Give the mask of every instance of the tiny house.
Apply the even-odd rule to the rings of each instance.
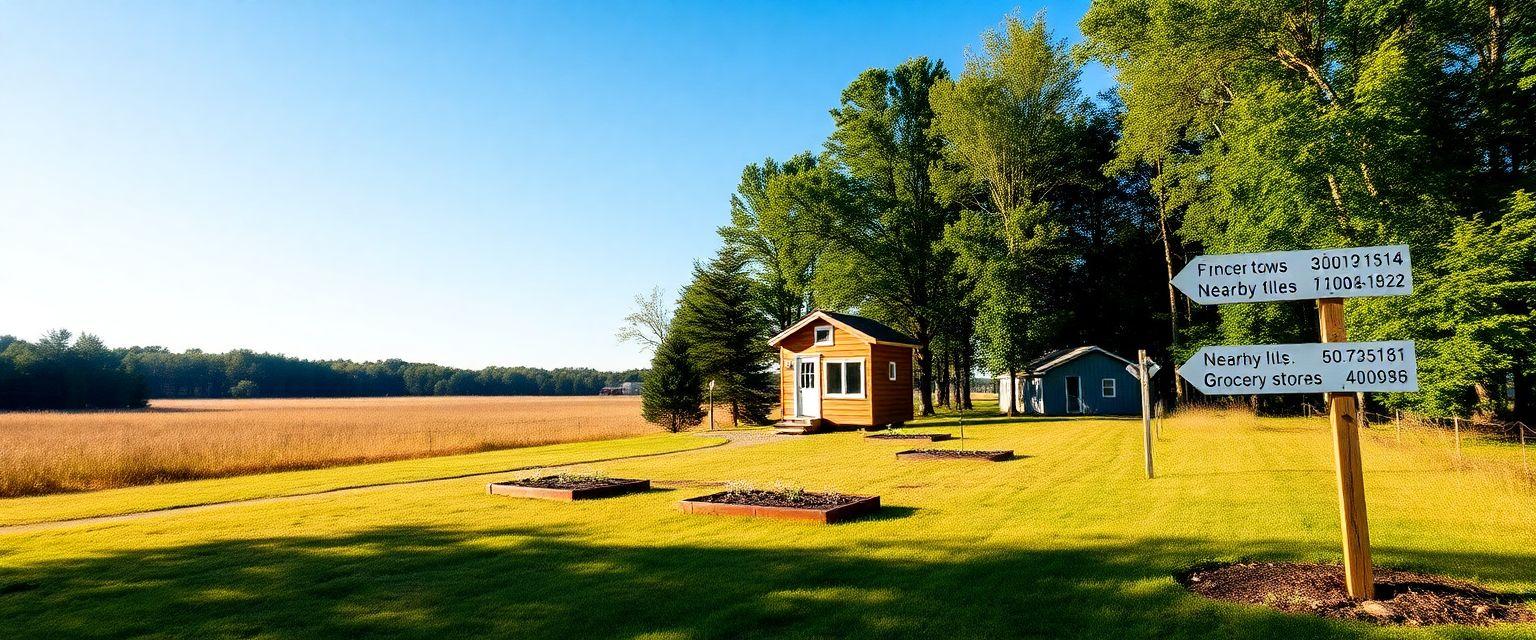
[[[1134,365],[1131,361],[1098,347],[1089,345],[1072,349],[1063,349],[1048,353],[1027,364],[1017,375],[1017,389],[1010,388],[1010,380],[1006,374],[998,376],[999,411],[1007,413],[1009,395],[1013,396],[1019,411],[1026,414],[1048,416],[1077,415],[1133,415],[1141,412],[1140,384],[1126,367]]]
[[[814,311],[768,342],[779,350],[781,420],[776,426],[785,433],[811,433],[823,427],[864,427],[902,424],[913,419],[913,352],[918,346],[915,340],[882,323],[856,315]]]

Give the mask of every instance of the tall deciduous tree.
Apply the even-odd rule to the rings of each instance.
[[[861,74],[842,94],[840,106],[831,112],[836,129],[827,143],[827,155],[836,171],[822,173],[826,233],[833,244],[823,258],[829,263],[817,277],[817,290],[830,307],[852,308],[907,331],[919,342],[917,379],[922,415],[933,414],[934,360],[932,346],[945,288],[942,278],[949,266],[940,245],[946,225],[954,219],[957,211],[939,200],[929,170],[942,159],[942,142],[932,127],[933,111],[929,98],[931,86],[948,76],[942,63],[919,57],[909,60],[893,70],[871,69]]]
[[[1007,373],[1011,380],[1029,358],[1063,340],[1068,300],[1063,296],[1071,262],[1068,251],[1071,232],[1062,206],[1052,206],[1064,187],[1084,177],[1072,157],[1087,108],[1077,88],[1079,70],[1062,43],[1053,41],[1040,19],[1028,24],[1010,15],[998,29],[983,33],[983,52],[968,59],[963,73],[955,82],[940,81],[932,93],[936,130],[943,136],[952,173],[941,180],[948,194],[964,194],[968,185],[977,185],[986,197],[974,202],[949,231],[947,243],[960,258],[956,263],[967,275],[975,292],[972,299],[978,313],[976,331],[985,364],[994,372]],[[1014,412],[1013,402],[1003,401],[1005,411]]]
[[[673,313],[672,305],[668,302],[660,286],[654,288],[647,294],[634,296],[634,310],[624,318],[624,325],[615,335],[619,343],[631,342],[639,345],[643,350],[655,352],[665,340]]]
[[[716,381],[715,400],[729,405],[734,422],[752,424],[764,422],[775,398],[773,391],[774,380],[767,368],[774,358],[766,342],[770,336],[768,320],[754,305],[754,283],[748,274],[746,260],[739,252],[728,246],[721,249],[709,263],[695,266],[693,280],[685,290],[671,333],[687,342],[691,359],[705,379]]]
[[[808,153],[796,156],[781,164],[771,158],[745,167],[737,192],[731,196],[731,224],[718,230],[724,241],[751,263],[755,283],[754,292],[757,306],[772,322],[776,330],[783,331],[815,307],[812,286],[820,254],[828,242],[820,230],[817,207],[823,200],[803,195],[815,186],[804,183],[816,180],[817,160]]]
[[[1373,0],[1313,0],[1283,3],[1233,3],[1214,0],[1096,0],[1082,22],[1087,52],[1115,68],[1125,109],[1121,158],[1157,167],[1159,192],[1170,216],[1182,215],[1180,232],[1185,243],[1211,253],[1395,243],[1412,244],[1420,279],[1437,276],[1426,268],[1441,263],[1448,236],[1465,232],[1460,221],[1496,222],[1505,212],[1501,204],[1520,189],[1531,189],[1536,147],[1536,31],[1531,4],[1493,0],[1434,0],[1414,3]],[[1230,342],[1266,342],[1316,339],[1315,319],[1307,304],[1231,305],[1220,310],[1220,338]],[[1350,301],[1351,336],[1363,338],[1415,338],[1374,333],[1380,327],[1424,327],[1437,322],[1411,315],[1439,311],[1382,297]],[[1434,385],[1438,373],[1426,368],[1423,384]]]

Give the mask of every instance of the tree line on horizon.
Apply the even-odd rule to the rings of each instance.
[[[759,398],[773,387],[766,339],[815,309],[853,312],[886,322],[918,339],[915,383],[923,416],[940,406],[968,406],[970,370],[1015,377],[1030,359],[1053,349],[1095,344],[1123,354],[1146,348],[1156,359],[1176,365],[1207,344],[1317,342],[1319,331],[1312,301],[1203,307],[1176,293],[1169,281],[1188,260],[1201,254],[1400,244],[1413,247],[1416,292],[1407,297],[1351,299],[1347,304],[1351,340],[1408,339],[1418,341],[1421,393],[1372,395],[1376,403],[1438,415],[1536,418],[1536,77],[1536,27],[1531,6],[1499,0],[1357,0],[1259,4],[1196,0],[1095,0],[1081,22],[1085,42],[1072,47],[1034,20],[1011,15],[983,35],[958,72],[925,56],[859,74],[830,111],[835,130],[818,150],[746,166],[715,258],[697,265],[651,365],[647,417],[671,425],[696,424],[700,384],[720,380],[734,415],[752,421],[767,412]],[[1116,73],[1117,87],[1099,96],[1083,96],[1079,75],[1086,62],[1099,61]],[[1167,369],[1155,383],[1179,401],[1196,394]],[[1295,408],[1297,397],[1251,397],[1261,411]],[[748,356],[726,363],[724,351]]]
[[[394,359],[366,362],[343,360],[311,360],[241,349],[222,353],[206,353],[196,349],[175,353],[161,347],[108,348],[94,335],[55,330],[35,342],[0,335],[0,410],[140,408],[151,398],[370,397],[395,396],[500,395],[595,395],[604,387],[642,379],[642,371],[605,372],[584,368],[489,367],[471,370]]]

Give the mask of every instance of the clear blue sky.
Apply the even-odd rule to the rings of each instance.
[[[1029,15],[1042,7],[1004,2],[675,3],[69,2],[49,1],[0,4],[0,332],[33,339],[51,327],[90,331],[116,346],[135,344],[220,351],[240,346],[310,358],[402,358],[476,368],[487,365],[638,367],[648,358],[612,338],[634,295],[658,284],[673,292],[686,282],[691,264],[719,245],[714,229],[728,219],[728,198],[745,163],[820,148],[840,91],[859,71],[926,54],[959,69],[966,48],[1015,7]],[[1086,2],[1054,2],[1046,14],[1057,35],[1075,40]],[[1111,83],[1102,69],[1090,69],[1085,88],[1094,93]]]

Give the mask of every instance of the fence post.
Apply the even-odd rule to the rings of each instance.
[[[1457,461],[1460,462],[1462,458],[1462,454],[1460,430],[1460,422],[1458,417],[1453,417],[1453,426],[1455,437],[1455,448]]]
[[[1525,436],[1526,426],[1522,423],[1516,423],[1519,430],[1523,468],[1528,479],[1531,477],[1531,473],[1526,446],[1526,434]]]

